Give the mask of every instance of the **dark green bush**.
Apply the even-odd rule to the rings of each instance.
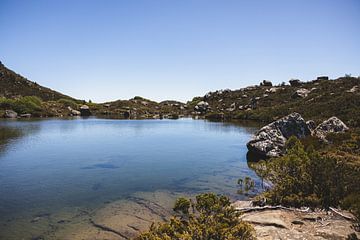
[[[78,108],[78,104],[73,100],[64,98],[60,99],[57,102],[62,104],[64,107],[69,107],[69,106],[74,109],[77,109]]]
[[[331,206],[336,207],[342,205],[353,211],[355,215],[359,216],[360,202],[360,169],[349,164],[346,157],[337,158],[336,155],[328,154],[322,154],[310,146],[306,151],[303,145],[296,137],[291,137],[287,143],[287,150],[286,155],[272,160],[266,163],[266,178],[274,184],[273,188],[265,192],[264,195],[271,204],[280,204],[297,207],[304,206],[327,208]],[[348,135],[345,135],[339,139],[347,139]]]

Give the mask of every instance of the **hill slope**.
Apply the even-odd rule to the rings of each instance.
[[[333,80],[320,79],[307,82],[297,82],[293,85],[267,86],[253,86],[236,90],[221,90],[207,93],[205,96],[194,98],[187,106],[196,114],[211,119],[232,119],[253,120],[265,122],[270,122],[294,112],[298,112],[306,119],[312,119],[318,123],[332,116],[336,116],[345,122],[350,126],[356,127],[360,127],[360,78],[346,76]],[[195,108],[200,104],[200,110]],[[205,111],[201,106],[205,106]]]
[[[40,98],[45,101],[54,100],[65,98],[71,99],[71,97],[65,95],[58,92],[45,87],[41,86],[35,82],[29,80],[7,68],[0,62],[0,97],[11,98],[15,98],[25,96],[36,96]]]

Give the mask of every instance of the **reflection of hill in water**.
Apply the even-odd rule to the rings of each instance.
[[[25,129],[20,128],[16,126],[12,126],[9,124],[5,124],[0,126],[0,156],[4,154],[10,143],[16,142],[17,141],[29,134],[36,132],[39,130],[39,126],[33,125],[32,127]]]

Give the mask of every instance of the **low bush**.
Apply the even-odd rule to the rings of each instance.
[[[334,154],[325,154],[320,152],[309,146],[305,149],[303,144],[296,137],[291,137],[287,143],[287,151],[285,155],[281,157],[273,159],[265,163],[267,173],[262,175],[273,184],[273,188],[267,191],[263,194],[267,199],[270,204],[281,204],[287,206],[299,207],[303,206],[327,208],[343,206],[350,210],[360,219],[360,166],[355,167],[349,163],[345,153],[339,157]],[[341,139],[349,139],[348,135],[337,136],[335,142]],[[355,143],[351,145],[353,149],[359,147],[359,142]],[[338,148],[349,144],[346,140]],[[340,154],[337,150],[334,152]]]
[[[140,240],[158,240],[162,239],[169,240],[173,239],[190,240],[207,240],[211,239],[216,240],[250,240],[255,239],[254,234],[254,230],[250,224],[244,222],[239,219],[240,214],[230,205],[230,200],[224,196],[219,196],[212,193],[207,193],[196,196],[196,201],[194,204],[191,200],[184,198],[179,198],[176,202],[174,209],[177,213],[177,215],[171,218],[170,221],[163,223],[157,225],[153,224],[148,232],[142,234],[135,239]]]

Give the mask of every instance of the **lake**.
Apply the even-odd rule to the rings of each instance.
[[[189,119],[169,120],[115,120],[91,118],[87,119],[58,119],[18,121],[0,120],[0,129],[2,138],[0,142],[0,239],[56,239],[61,238],[76,239],[78,235],[73,232],[82,228],[87,232],[92,232],[85,227],[90,216],[101,220],[98,215],[116,203],[118,215],[129,210],[126,206],[142,207],[141,202],[152,203],[156,209],[163,201],[170,206],[175,198],[182,195],[191,196],[203,192],[214,192],[227,195],[234,199],[243,199],[247,196],[237,194],[237,178],[248,176],[255,180],[256,186],[255,192],[260,190],[261,181],[248,166],[246,156],[246,143],[257,128],[242,124],[213,122]],[[148,206],[149,211],[155,212]]]

